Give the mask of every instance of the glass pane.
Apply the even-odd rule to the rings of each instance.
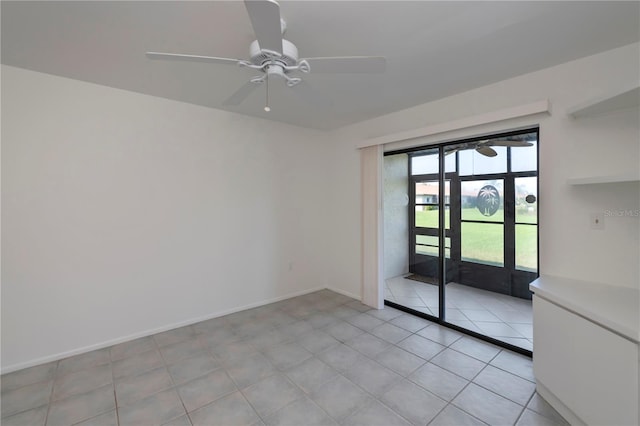
[[[439,228],[439,221],[438,206],[415,206],[415,227],[434,228]]]
[[[416,155],[411,158],[411,165],[412,175],[431,174],[435,174],[439,173],[439,160],[438,149],[426,151],[425,155]],[[445,156],[445,172],[454,172],[456,167],[455,156]]]
[[[439,228],[439,209],[437,205],[427,205],[423,206],[415,206],[415,227],[434,228]],[[447,208],[445,212],[445,225],[446,229],[450,229],[450,210]]]
[[[461,223],[461,254],[462,260],[496,266],[504,266],[504,235],[503,224],[469,223]]]
[[[424,244],[429,245],[438,246],[438,237],[436,236],[420,235],[416,235],[416,243],[419,244]]]
[[[416,245],[416,253],[419,254],[425,255],[436,256],[436,258],[439,254],[439,250],[437,246],[432,246]]]
[[[515,221],[518,223],[526,223],[537,224],[537,177],[521,177],[519,178],[515,178],[515,192],[516,214]]]
[[[478,146],[474,143],[460,145],[461,149],[458,151],[459,157],[459,173],[461,176],[499,173],[505,173],[507,170],[507,148],[498,146],[489,147],[498,154],[494,157],[490,157],[482,154],[474,149]]]
[[[455,156],[446,156],[445,159],[445,173],[455,172],[456,170],[456,160]]]
[[[465,181],[461,182],[461,198],[462,220],[473,220],[499,222],[504,222],[504,208],[503,195],[504,181],[501,179],[487,180]]]
[[[416,235],[416,244],[429,245],[436,246],[436,248],[439,244],[439,238],[436,236],[420,235]],[[449,237],[445,237],[445,248],[450,248],[451,246],[450,238]]]
[[[439,198],[439,185],[438,181],[421,181],[415,183],[416,202],[415,213],[415,227],[438,228],[439,224],[438,206]],[[448,179],[445,183],[445,204],[447,207],[450,201],[450,182]],[[448,206],[445,213],[445,221],[446,229],[450,228],[450,214]]]
[[[415,183],[416,204],[432,204],[437,205],[439,201],[439,185],[438,181],[421,181]],[[450,201],[450,180],[445,180],[445,205],[449,205]]]
[[[537,140],[529,140],[527,141],[533,143],[533,146],[527,147],[511,147],[511,169],[513,172],[530,171],[537,171]],[[535,139],[535,134],[532,134],[532,138]]]
[[[416,254],[428,255],[432,256],[437,257],[439,256],[439,252],[438,247],[428,246],[416,245]],[[445,251],[445,256],[447,259],[450,258],[451,254],[450,253],[450,249],[446,248]]]
[[[413,155],[411,158],[411,171],[412,175],[429,174],[435,174],[439,173],[439,161],[438,148],[434,149],[429,149]]]
[[[416,200],[416,204],[432,204],[437,205],[439,201],[438,202],[439,189],[439,185],[437,181],[426,181],[422,182],[416,182],[415,186]]]
[[[537,272],[538,259],[537,246],[537,225],[526,225],[516,225],[516,250],[515,257],[517,269],[529,271],[533,272]]]

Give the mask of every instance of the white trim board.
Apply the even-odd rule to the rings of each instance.
[[[527,104],[494,111],[443,123],[436,124],[420,128],[402,132],[373,138],[362,142],[357,145],[358,149],[418,138],[483,125],[494,123],[516,118],[520,118],[543,113],[551,114],[551,104],[549,100],[545,99]]]

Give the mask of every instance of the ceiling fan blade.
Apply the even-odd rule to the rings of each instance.
[[[497,152],[495,150],[488,146],[478,146],[477,148],[476,146],[476,151],[481,154],[488,157],[493,157],[497,156]]]
[[[245,5],[247,9],[259,46],[261,50],[266,50],[282,54],[282,30],[280,12],[280,8],[277,2],[273,0],[245,0]]]
[[[310,84],[305,81],[301,81],[301,82],[292,87],[294,93],[305,101],[313,105],[324,108],[328,108],[332,106],[333,102],[329,98],[325,97],[322,93],[314,89]]]
[[[492,146],[515,147],[524,147],[533,146],[532,142],[525,141],[511,140],[490,140],[485,144],[488,146]]]
[[[227,99],[221,104],[224,106],[234,106],[238,105],[244,101],[260,84],[248,81]]]
[[[308,58],[304,59],[309,63],[311,73],[381,73],[385,71],[386,67],[386,58],[382,57],[364,56],[356,56],[352,57],[324,57]]]
[[[182,61],[197,62],[212,63],[233,65],[237,65],[242,60],[236,59],[193,55],[177,54],[170,53],[152,52],[146,52],[146,56],[150,59],[159,60],[169,60]]]

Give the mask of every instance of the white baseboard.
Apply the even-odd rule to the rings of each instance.
[[[358,301],[361,301],[361,296],[339,289],[331,287],[326,287],[326,289],[343,295],[354,299]]]
[[[581,426],[586,425],[578,416],[555,396],[548,388],[538,381],[537,380],[536,386],[536,390],[541,397],[546,401],[571,425],[577,426]]]
[[[101,349],[132,340],[152,335],[166,331],[190,325],[211,319],[231,314],[237,312],[269,304],[322,290],[324,288],[314,288],[291,293],[285,295],[225,310],[160,327],[143,331],[129,335],[87,346],[27,361],[22,363],[14,364],[4,367],[0,370],[0,374],[7,374],[19,370],[39,365],[96,350]],[[329,288],[329,290],[346,295],[350,297],[355,297],[338,290]]]

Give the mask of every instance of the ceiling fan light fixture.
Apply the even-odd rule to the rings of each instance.
[[[300,59],[297,46],[283,37],[287,25],[280,13],[280,7],[276,0],[244,0],[245,4],[256,38],[249,46],[250,60],[156,52],[147,52],[147,58],[156,59],[173,60],[233,65],[254,70],[263,74],[252,78],[221,104],[225,106],[237,106],[246,99],[259,83],[266,82],[267,78],[276,76],[285,81],[287,87],[291,88],[303,82],[301,78],[292,73],[306,73],[383,73],[387,67],[385,57],[363,56],[316,57]],[[296,94],[304,94],[313,102],[316,96],[310,96],[311,92],[307,86],[301,85]],[[267,101],[263,111],[270,112],[267,87]]]

